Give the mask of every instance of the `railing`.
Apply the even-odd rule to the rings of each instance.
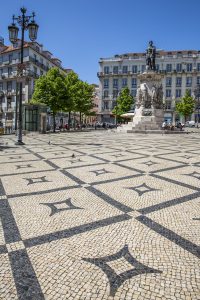
[[[26,72],[26,76],[29,77],[39,78],[39,75],[33,71],[29,70]]]
[[[34,64],[38,66],[46,71],[47,71],[50,69],[42,63],[37,60],[34,58],[30,56],[29,55],[29,60],[34,63]]]

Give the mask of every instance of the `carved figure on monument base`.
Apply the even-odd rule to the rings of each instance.
[[[142,104],[142,91],[139,85],[137,89],[136,100],[136,108],[140,108],[140,107]]]
[[[162,84],[161,84],[158,86],[154,85],[152,88],[151,92],[152,94],[152,107],[156,109],[163,109],[163,93]]]
[[[145,107],[147,102],[149,101],[149,95],[150,97],[149,92],[149,91],[148,87],[146,83],[142,83],[140,86],[142,99],[141,104],[144,108]]]

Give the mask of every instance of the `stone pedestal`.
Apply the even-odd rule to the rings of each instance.
[[[121,126],[123,127],[118,130],[122,129],[124,131],[133,131],[157,130],[157,131],[162,129],[162,124],[164,120],[163,101],[163,94],[161,81],[162,75],[152,70],[148,71],[148,70],[138,76],[140,83],[137,90],[135,110],[135,114],[131,123],[130,121],[127,125]]]

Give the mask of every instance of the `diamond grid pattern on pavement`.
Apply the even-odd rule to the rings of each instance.
[[[31,134],[24,137],[25,146],[15,147],[13,137],[6,137],[7,147],[1,151],[0,158],[0,299],[37,299],[118,300],[175,299],[192,300],[200,299],[200,277],[199,266],[200,250],[199,246],[200,226],[200,140],[198,134],[182,135],[169,135],[119,134],[113,131],[95,131],[91,132],[51,134],[47,135]]]

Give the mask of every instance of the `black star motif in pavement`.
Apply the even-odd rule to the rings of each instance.
[[[150,161],[142,163],[148,166],[151,166],[158,163],[155,162]]]
[[[111,156],[113,156],[117,158],[118,157],[120,157],[125,156],[123,154],[119,153],[117,154]]]
[[[144,183],[140,185],[135,187],[127,188],[135,191],[138,193],[139,197],[140,196],[145,193],[151,191],[155,191],[160,189],[155,189],[150,187],[147,185],[145,184],[147,183]]]
[[[112,255],[100,258],[83,258],[84,261],[94,264],[98,267],[102,269],[103,272],[107,275],[110,285],[110,296],[114,296],[117,290],[126,280],[138,275],[150,273],[162,273],[161,271],[151,268],[148,267],[136,260],[130,253],[126,244],[120,251]],[[123,272],[119,274],[109,265],[109,262],[113,262],[119,260],[117,259],[122,259],[120,260],[124,261],[125,271],[121,271]],[[126,270],[126,264],[130,265],[129,266],[128,270]]]
[[[13,153],[17,152],[13,150],[11,151],[6,151],[4,152],[10,154],[8,153]]]
[[[43,177],[31,178],[23,178],[28,181],[28,184],[27,185],[38,183],[45,182],[51,182],[45,178],[47,177],[45,176],[41,176]]]
[[[194,172],[189,174],[183,174],[189,176],[199,179],[200,179],[200,173],[198,172]]]
[[[69,161],[72,163],[70,164],[72,164],[80,162],[84,162],[80,159],[73,159]]]
[[[181,155],[183,156],[179,156],[187,159],[189,159],[193,157],[191,156],[185,155]]]
[[[108,171],[103,168],[103,169],[93,171],[89,171],[95,173],[96,175],[97,176],[108,173],[114,173],[109,171]]]
[[[64,152],[60,152],[56,153],[52,153],[56,156],[62,154],[67,154]]]
[[[68,198],[68,199],[63,201],[51,203],[41,203],[39,204],[45,205],[51,208],[51,211],[50,216],[54,215],[55,214],[65,210],[78,209],[84,209],[79,207],[78,207],[72,204],[71,199],[72,198]],[[60,209],[59,207],[60,205]]]
[[[30,164],[26,164],[28,165],[16,165],[17,169],[25,168],[29,168],[34,167]]]

